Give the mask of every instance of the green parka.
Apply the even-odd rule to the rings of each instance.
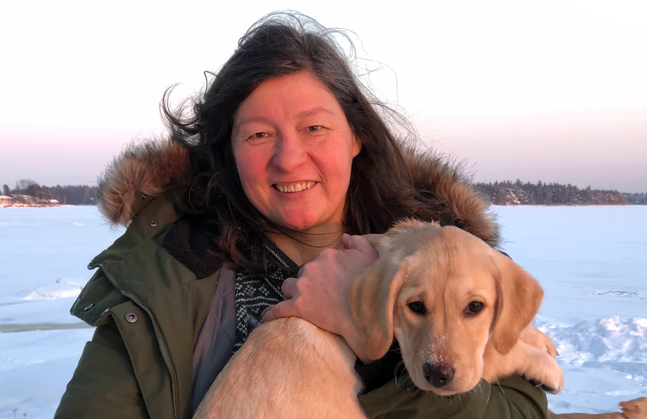
[[[171,199],[162,192],[170,181],[186,168],[187,158],[179,148],[165,144],[148,144],[128,151],[112,165],[100,187],[101,209],[110,221],[128,223],[128,229],[115,243],[92,260],[88,267],[97,270],[72,307],[71,313],[96,328],[92,341],[87,343],[55,416],[62,419],[138,418],[175,419],[191,418],[191,404],[193,348],[215,292],[220,271],[201,279],[167,252],[163,245],[164,237],[180,217]],[[483,381],[470,393],[453,399],[440,397],[420,390],[398,387],[394,381],[359,397],[368,418],[548,418],[545,394],[519,377],[510,377],[493,386]],[[459,225],[493,244],[498,239],[496,226],[486,215],[482,201],[465,186],[456,172],[433,161],[425,160],[414,164],[420,168],[419,179],[425,179],[425,185],[434,184],[435,193],[460,194],[447,197],[449,211]]]

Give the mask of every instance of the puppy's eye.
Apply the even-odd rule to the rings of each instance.
[[[483,310],[484,306],[485,305],[481,302],[475,301],[471,302],[470,302],[467,308],[466,313],[468,315],[475,315],[479,313]]]
[[[415,301],[408,304],[409,309],[413,312],[421,315],[426,313],[426,308],[423,302],[419,301]]]

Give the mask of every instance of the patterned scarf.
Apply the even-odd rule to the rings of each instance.
[[[281,285],[286,278],[294,276],[298,266],[271,242],[267,240],[263,245],[265,249],[272,257],[264,273],[258,273],[247,270],[236,274],[234,284],[236,316],[236,334],[234,346],[234,351],[238,350],[245,342],[250,333],[260,324],[263,311],[267,308],[283,300],[284,296],[281,291]]]

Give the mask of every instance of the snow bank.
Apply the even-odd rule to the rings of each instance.
[[[609,318],[594,320],[583,321],[573,326],[557,326],[546,323],[542,324],[541,320],[537,321],[537,326],[554,340],[560,354],[559,358],[561,362],[579,366],[589,363],[601,362],[608,363],[621,363],[626,362],[643,363],[647,368],[647,318],[640,317],[628,319],[623,322],[617,315]]]
[[[55,299],[77,297],[85,284],[87,283],[87,280],[62,278],[57,280],[55,284],[47,285],[39,287],[33,290],[26,296],[22,299],[30,301],[49,300]]]
[[[618,316],[603,319],[583,321],[571,327],[555,327],[539,326],[543,331],[553,338],[560,354],[558,360],[561,366],[566,370],[576,367],[586,370],[606,370],[615,372],[629,382],[636,383],[635,387],[623,385],[612,390],[601,392],[608,396],[640,396],[647,385],[647,318],[640,317],[628,319],[623,322]]]

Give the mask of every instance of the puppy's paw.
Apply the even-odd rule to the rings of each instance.
[[[529,382],[534,386],[540,388],[544,391],[551,394],[556,394],[560,393],[562,388],[563,384],[559,387],[553,387],[550,385],[541,382],[535,379],[528,379]]]
[[[544,391],[548,393],[555,394],[559,393],[559,390],[558,390],[540,382],[538,380],[530,378],[531,379],[525,378],[534,386],[540,388]]]
[[[536,327],[531,324],[522,330],[519,338],[524,342],[539,349],[548,353],[554,358],[558,356],[559,354],[555,346],[553,340],[549,336],[542,332]]]
[[[544,352],[537,351],[537,354],[522,374],[534,385],[541,388],[545,391],[552,394],[557,394],[562,390],[564,382],[564,372],[559,366],[554,358],[548,354]]]
[[[542,388],[547,392],[552,394],[556,394],[560,393],[563,388],[564,384],[564,373],[562,369],[555,363],[554,367],[552,367],[547,375],[547,377],[543,379],[542,384]]]
[[[622,414],[628,419],[647,419],[647,397],[641,397],[633,400],[620,403]]]

